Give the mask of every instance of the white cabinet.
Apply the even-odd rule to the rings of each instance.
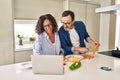
[[[21,62],[30,61],[31,60],[31,56],[33,52],[32,50],[25,50],[21,51],[16,51],[15,54],[15,63]]]
[[[63,0],[14,0],[14,4],[15,2],[14,7],[14,12],[15,18],[20,19],[18,18],[23,19],[38,19],[41,15],[48,14],[52,14],[58,21],[61,17],[61,14],[63,10]]]

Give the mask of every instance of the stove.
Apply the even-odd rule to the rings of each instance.
[[[113,57],[120,58],[120,51],[114,50],[110,50],[112,51],[105,51],[99,52],[97,53],[101,54]]]

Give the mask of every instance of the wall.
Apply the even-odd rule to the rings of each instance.
[[[100,36],[99,34],[100,39],[98,40],[100,40],[100,44],[99,51],[104,51],[112,49],[114,49],[115,45],[114,47],[115,43],[115,29],[116,19],[115,15],[109,14],[100,14]],[[108,3],[105,2],[105,0],[101,3],[101,7],[108,6],[115,3],[115,0],[112,0]]]
[[[100,38],[100,44],[99,51],[105,51],[109,49],[109,45],[108,47],[109,43],[109,23],[110,15],[108,14],[100,14],[100,36],[99,34]]]
[[[120,50],[120,15],[117,15],[116,18],[116,30],[114,31],[116,31],[115,35],[116,33],[115,40],[115,50],[117,46],[118,47],[119,47]],[[115,0],[115,4],[120,4],[120,0]]]
[[[49,13],[53,15],[53,17],[54,15],[56,19],[59,20],[61,19],[61,14],[63,10],[63,0],[15,0],[15,7],[14,5],[15,13],[15,18],[19,19],[23,18],[21,19],[38,19],[40,15],[47,14]]]
[[[13,5],[12,7],[13,3],[13,0],[0,0],[0,11],[1,9],[0,14],[0,65],[9,64],[14,63],[14,53],[13,55],[14,51],[13,48],[14,50],[13,40],[14,42],[13,37]]]
[[[79,20],[85,22],[86,16],[86,9],[87,11],[86,7],[86,3],[85,2],[75,1],[71,1],[69,7],[70,5],[69,9],[73,11],[75,14],[75,20]]]
[[[115,47],[119,47],[120,49],[120,16],[119,14],[116,18],[116,31],[115,29],[116,33],[114,34],[116,34],[115,39]]]
[[[91,4],[87,4],[87,9],[86,22],[87,29],[92,39],[93,39],[99,42],[99,36],[100,30],[99,32],[100,28],[100,14],[96,14],[95,11],[96,8],[101,7],[99,5]]]
[[[109,49],[114,49],[115,47],[115,38],[116,26],[116,15],[114,14],[110,14],[110,19],[109,32],[109,36],[110,34],[109,39]]]

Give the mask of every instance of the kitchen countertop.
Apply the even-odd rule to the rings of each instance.
[[[32,69],[30,68],[21,68],[21,64],[25,64],[30,62],[26,62],[14,64],[8,65],[0,66],[0,80],[120,80],[120,59],[118,58],[116,58],[100,54],[95,53],[95,58],[88,60],[90,59],[85,59],[81,60],[82,66],[78,69],[74,71],[69,70],[69,66],[71,65],[71,62],[67,62],[67,65],[64,66],[64,75],[47,75],[33,74]],[[101,69],[102,66],[104,66],[108,67],[112,69],[112,71],[106,71]]]
[[[33,43],[29,44],[17,45],[15,47],[15,51],[19,51],[32,50],[33,48]]]

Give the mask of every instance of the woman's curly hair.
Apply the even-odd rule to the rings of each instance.
[[[45,31],[43,25],[44,21],[47,19],[50,21],[53,28],[53,33],[56,32],[57,32],[58,28],[58,27],[57,23],[54,17],[50,14],[48,14],[40,16],[36,26],[35,31],[38,35]]]

